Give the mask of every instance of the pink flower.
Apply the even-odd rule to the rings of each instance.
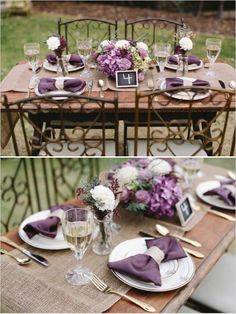
[[[138,78],[139,82],[142,82],[144,80],[145,76],[144,72],[139,72],[138,74]]]

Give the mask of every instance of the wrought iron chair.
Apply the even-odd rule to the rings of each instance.
[[[184,22],[182,18],[180,22],[165,19],[161,18],[148,18],[146,19],[142,19],[134,21],[129,21],[125,20],[125,38],[133,40],[141,40],[145,42],[150,49],[156,42],[161,41],[173,43],[173,49],[176,45],[178,38],[189,28]]]
[[[75,197],[75,189],[81,180],[89,180],[99,174],[98,158],[20,158],[6,158],[2,160],[1,189],[1,233],[7,232],[21,223],[29,215],[39,211],[47,209],[53,205],[62,203]]]
[[[117,35],[118,27],[117,21],[113,22],[102,20],[90,18],[86,18],[66,21],[64,21],[60,18],[58,22],[58,33],[64,36],[68,44],[66,51],[66,53],[71,53],[76,51],[76,41],[81,34],[85,37],[93,39],[93,47],[97,48],[100,42],[104,40],[113,39],[117,39]]]
[[[113,100],[82,96],[75,96],[73,93],[67,96],[58,94],[57,97],[53,96],[34,97],[20,100],[12,103],[8,102],[6,96],[2,109],[6,111],[11,132],[15,155],[79,156],[118,155],[118,103],[116,94]],[[19,126],[20,130],[13,127],[12,116],[14,112],[18,112],[20,120]],[[108,128],[111,134],[108,136]]]
[[[153,92],[136,93],[136,105],[134,117],[135,124],[133,138],[129,138],[127,134],[128,128],[125,133],[125,139],[126,155],[143,156],[204,156],[211,155],[215,156],[228,155],[232,154],[233,150],[228,144],[227,153],[223,152],[223,146],[227,140],[232,141],[233,130],[226,136],[231,101],[234,93],[228,90],[212,89],[200,87],[180,87],[171,89],[161,90]],[[189,100],[181,100],[175,99],[177,93],[182,97],[186,96]],[[212,109],[208,112],[204,111],[206,105]],[[208,96],[203,98],[201,93],[208,93]]]

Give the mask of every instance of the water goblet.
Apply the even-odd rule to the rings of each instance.
[[[187,189],[191,188],[191,185],[193,181],[200,173],[201,167],[202,167],[203,159],[201,158],[186,158],[188,159],[183,159],[182,163],[181,161],[181,166],[184,172],[184,174],[185,188]]]
[[[206,75],[207,76],[214,77],[215,75],[214,71],[212,69],[213,66],[220,53],[221,49],[222,41],[219,39],[209,38],[207,39],[206,40],[206,46],[207,56],[209,63],[209,69]]]
[[[154,45],[154,55],[155,55],[157,59],[157,63],[159,67],[160,73],[160,77],[163,78],[164,69],[167,63],[168,57],[170,56],[171,50],[171,45],[168,43],[158,43]]]
[[[88,68],[88,61],[92,53],[92,39],[78,39],[77,42],[77,46],[78,52],[82,58],[84,63],[84,70],[81,75],[81,77],[90,77],[91,74]]]
[[[92,212],[87,209],[83,208],[74,208],[68,210],[64,212],[62,219],[62,228],[64,237],[68,244],[70,249],[74,252],[75,257],[79,263],[82,259],[85,252],[91,242],[92,238],[92,232],[94,228],[94,221]],[[88,283],[91,277],[91,273],[88,268],[83,267],[79,265],[74,269],[70,270],[65,277],[68,282],[73,285],[83,285]]]
[[[38,43],[28,43],[24,44],[24,53],[28,61],[28,63],[32,70],[34,74],[33,77],[37,76],[36,75],[36,71],[38,66],[38,63],[39,59],[38,59],[40,51],[40,44]]]

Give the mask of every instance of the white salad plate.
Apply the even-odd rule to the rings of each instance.
[[[57,65],[53,65],[51,64],[45,59],[43,63],[43,68],[49,71],[53,72],[57,72]],[[68,72],[72,72],[80,70],[84,68],[84,64],[83,66],[74,66],[69,63],[68,64]]]

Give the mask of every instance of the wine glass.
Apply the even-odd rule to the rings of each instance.
[[[90,72],[87,65],[88,65],[88,61],[91,55],[92,51],[92,39],[78,39],[77,42],[77,46],[78,52],[82,58],[84,63],[84,70],[81,75],[81,77],[89,77],[91,73]]]
[[[203,161],[203,158],[186,158],[188,159],[183,159],[181,166],[184,172],[184,178],[186,186],[186,189],[190,188],[193,181],[200,173]]]
[[[155,55],[157,59],[157,63],[159,67],[160,72],[160,76],[162,79],[163,75],[164,69],[167,63],[167,60],[171,52],[171,45],[168,43],[158,43],[154,45],[154,55]]]
[[[68,244],[70,249],[73,251],[78,262],[82,259],[85,252],[92,239],[92,232],[94,228],[94,221],[92,212],[87,209],[83,208],[75,208],[65,211],[62,220],[62,228],[64,237]],[[90,271],[86,268],[79,265],[74,269],[70,270],[65,277],[68,282],[73,285],[83,285],[89,282],[91,275]]]
[[[34,74],[33,73],[33,77],[36,77],[36,71],[38,67],[40,48],[40,44],[38,43],[27,43],[25,44],[24,45],[24,53],[28,61],[28,63],[32,70]]]
[[[215,74],[212,70],[212,68],[214,64],[220,53],[221,49],[222,41],[219,39],[210,38],[206,39],[206,44],[207,56],[209,63],[209,69],[206,75],[209,76],[214,77],[215,75]]]

